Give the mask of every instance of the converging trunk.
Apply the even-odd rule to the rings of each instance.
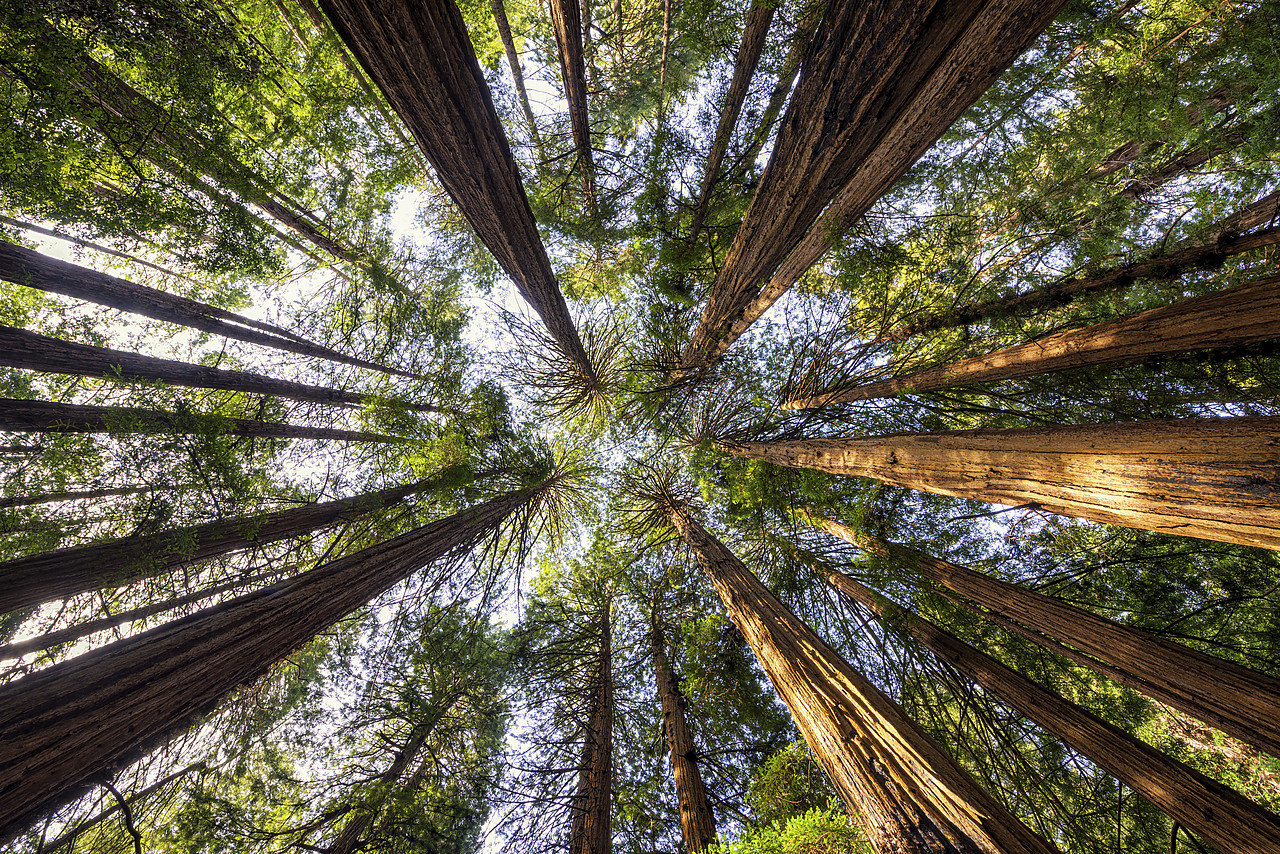
[[[856,671],[765,588],[729,550],[681,510],[672,507],[669,518],[691,550],[792,715],[813,752],[818,757],[850,809],[863,817],[865,830],[878,854],[913,854],[1035,852],[1049,854],[1057,849],[1031,832],[977,784],[893,702]]]
[[[1010,506],[1032,506],[1051,512],[1106,523],[1273,549],[1280,548],[1280,475],[1276,450],[1280,443],[1280,417],[1166,420],[1067,427],[961,431],[848,438],[753,442],[720,441],[717,446],[727,452],[780,465],[876,479],[892,485]]]
[[[491,0],[491,7],[504,48],[520,103],[530,130],[532,140],[536,146],[540,145],[540,136],[536,120],[531,107],[518,54],[515,45],[509,21],[502,0]]]
[[[611,602],[607,597],[602,605],[599,620],[599,651],[594,672],[590,678],[590,696],[584,728],[583,749],[576,792],[572,800],[569,854],[610,854],[612,838],[611,816],[613,765],[613,749],[612,738],[614,710],[611,635]]]
[[[1270,754],[1280,756],[1280,680],[1242,666],[1157,637],[1137,628],[1122,625],[1061,601],[877,538],[829,520],[814,518],[814,524],[861,549],[907,569],[963,598],[953,600],[972,611],[990,617],[1043,647],[1063,655],[1149,697],[1176,708]]]
[[[93,499],[124,495],[140,494],[159,490],[164,487],[151,486],[133,487],[112,487],[96,489],[72,490],[21,496],[0,496],[0,508],[32,505],[76,500]],[[0,429],[14,429],[5,427]]]
[[[584,195],[589,213],[594,216],[597,209],[594,158],[590,129],[585,70],[582,11],[578,0],[548,0],[566,100],[569,108],[570,124],[578,157]]]
[[[911,612],[871,590],[812,555],[800,551],[803,560],[843,594],[865,606],[887,624],[914,639],[962,673],[1142,795],[1177,822],[1226,852],[1280,852],[1280,819],[1233,790],[1178,762],[1080,707],[1051,692]]]
[[[270,586],[0,686],[0,841],[8,841],[43,815],[79,797],[105,775],[136,760],[212,712],[223,697],[267,673],[276,662],[382,592],[447,555],[470,548],[531,497],[529,489],[503,495],[426,526]]]

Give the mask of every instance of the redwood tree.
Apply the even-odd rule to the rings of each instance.
[[[568,849],[572,854],[608,854],[612,849],[613,732],[614,702],[612,651],[612,597],[604,597],[598,619],[599,647],[588,687],[589,697],[583,730],[583,743],[576,790],[571,803],[571,823]]]

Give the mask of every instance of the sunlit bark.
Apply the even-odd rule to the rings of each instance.
[[[576,791],[572,802],[569,847],[570,854],[610,854],[612,841],[611,808],[612,804],[614,691],[613,686],[611,604],[606,597],[599,619],[599,651],[590,681],[590,697],[584,729],[582,754]]]

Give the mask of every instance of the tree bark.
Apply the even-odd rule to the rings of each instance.
[[[786,441],[717,443],[723,451],[780,465],[871,478],[897,486],[1010,506],[1027,506],[1093,521],[1267,548],[1280,548],[1280,473],[1276,449],[1280,442],[1280,417],[1169,420],[1066,427],[968,431]]]
[[[131,763],[210,713],[227,693],[264,675],[277,661],[390,587],[445,556],[471,547],[529,499],[529,489],[505,494],[447,518],[262,589],[0,686],[0,841],[10,839],[42,815],[77,798],[112,769]]]
[[[411,495],[431,489],[459,474],[458,469],[450,468],[433,477],[405,486],[399,486],[343,499],[264,514],[252,514],[146,535],[139,535],[14,559],[0,563],[0,614],[89,591],[123,585],[140,578],[158,575],[184,565],[199,562],[246,548],[296,536],[400,502]]]
[[[1157,637],[1137,628],[1122,625],[1061,601],[877,538],[828,520],[814,518],[814,523],[829,533],[883,559],[904,567],[969,601],[955,601],[975,613],[984,614],[975,604],[1002,618],[1001,623],[1041,646],[1067,657],[1145,695],[1176,708],[1272,755],[1280,755],[1280,680],[1242,666]]]
[[[708,207],[712,188],[715,183],[754,73],[759,62],[776,7],[771,0],[755,0],[746,16],[743,38],[738,51],[730,84],[723,103],[714,139],[708,157],[696,205],[691,218],[689,244],[696,244]]]
[[[809,49],[768,166],[709,293],[702,317],[681,360],[683,372],[708,366],[826,251],[834,234],[861,216],[997,78],[1052,20],[1063,1],[999,0],[950,4],[918,0],[881,7],[844,0],[833,0]]]
[[[569,109],[570,123],[580,166],[584,195],[589,213],[594,216],[597,210],[594,157],[590,132],[584,52],[582,10],[578,0],[548,0],[565,94]]]
[[[611,599],[605,598],[599,621],[600,648],[595,670],[591,678],[591,693],[584,730],[584,743],[578,782],[571,809],[572,814],[569,845],[570,854],[610,854],[612,839],[611,812],[612,797],[613,759],[612,735],[614,710],[611,637]]]
[[[1280,338],[1280,275],[1210,294],[1196,297],[1124,318],[1067,331],[984,355],[868,384],[835,389],[805,398],[787,400],[780,405],[783,410],[809,409],[849,402],[893,396],[904,392],[921,393],[1108,364],[1136,361],[1151,357],[1195,351],[1238,348]]]
[[[516,50],[510,25],[502,0],[491,0],[491,5],[496,25],[503,43],[519,100],[531,133],[532,140],[536,146],[540,145],[540,136],[535,117],[531,107],[518,54]]]
[[[226,434],[258,438],[289,438],[376,442],[402,442],[399,438],[370,432],[275,423],[203,413],[186,413],[127,407],[83,405],[21,399],[0,398],[0,430],[15,432],[66,433]]]
[[[1184,765],[1036,683],[866,587],[813,556],[801,554],[803,560],[837,590],[870,610],[885,623],[909,636],[993,694],[1144,797],[1184,827],[1202,836],[1222,851],[1255,852],[1280,852],[1280,819],[1236,792]]]
[[[867,835],[878,854],[969,852],[1055,852],[1055,848],[1030,831],[980,787],[884,694],[857,672],[766,589],[730,551],[681,510],[671,508],[670,520],[691,550],[792,715],[805,738],[853,813],[863,816]]]
[[[535,309],[561,350],[587,382],[594,384],[599,380],[580,339],[550,265],[512,155],[459,10],[451,0],[322,0],[321,4],[337,32],[404,122],[433,166],[443,187],[526,301]]]
[[[690,854],[698,854],[716,841],[716,827],[712,810],[697,762],[698,753],[685,713],[686,701],[667,659],[665,638],[656,610],[652,615],[650,640],[657,688],[662,709],[663,729],[671,759],[673,780],[676,788],[682,834],[686,851]]]
[[[138,494],[156,491],[159,487],[147,486],[143,487],[117,487],[83,490],[71,490],[67,491],[24,496],[6,496],[0,497],[0,508],[31,505],[85,499],[94,499],[114,496]]]
[[[71,264],[4,241],[0,239],[0,279],[45,291],[59,294],[265,346],[405,377],[419,378],[413,374],[347,355],[311,342],[273,326],[249,319],[217,307],[141,285],[87,268]]]

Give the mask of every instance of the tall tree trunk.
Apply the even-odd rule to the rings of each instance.
[[[133,380],[162,381],[170,385],[244,392],[250,394],[276,395],[300,401],[342,405],[358,405],[371,401],[363,394],[284,380],[248,372],[227,370],[56,339],[26,330],[0,326],[0,365],[29,370],[88,377]],[[407,404],[409,409],[439,413],[439,408],[423,404]]]
[[[594,216],[597,210],[594,157],[590,131],[584,54],[582,8],[579,0],[548,0],[566,99],[568,103],[571,128],[578,157],[584,195],[589,213]]]
[[[793,716],[801,732],[853,813],[862,815],[867,835],[878,854],[911,854],[1037,852],[1048,854],[1057,850],[1029,830],[977,784],[892,701],[856,671],[786,607],[720,542],[681,510],[671,508],[670,517]]]
[[[516,50],[510,25],[502,0],[491,0],[491,7],[512,74],[519,101],[530,129],[531,137],[536,147],[541,145],[541,141],[537,124],[526,89],[519,56]]]
[[[210,713],[227,693],[264,675],[277,661],[390,587],[449,554],[465,550],[496,529],[507,516],[530,499],[530,489],[508,493],[431,524],[281,582],[0,686],[0,841],[10,839],[42,815],[80,796],[107,772],[135,761]]]
[[[1280,548],[1280,506],[1274,498],[1280,482],[1275,449],[1280,442],[1280,417],[1169,420],[1066,427],[1051,427],[762,442],[719,442],[723,451],[780,465],[871,478],[896,486],[1011,506],[1026,506],[1094,521],[1272,549]]]
[[[22,496],[12,495],[0,497],[0,508],[41,504],[86,499],[94,499],[114,496],[138,494],[156,491],[161,487],[151,486],[141,487],[115,487],[95,489],[65,491]],[[7,426],[1,429],[12,429]]]
[[[1280,852],[1280,819],[1228,787],[1206,777],[1014,671],[924,619],[871,590],[812,555],[799,550],[802,560],[826,579],[832,587],[861,604],[894,629],[909,636],[993,694],[1142,795],[1178,823],[1209,841],[1223,851],[1256,852]]]
[[[0,215],[0,222],[22,230],[54,238],[58,240],[118,258],[127,262],[148,268],[170,277],[194,281],[190,277],[141,258],[104,245],[88,241],[78,237],[32,223]],[[284,330],[264,324],[263,326],[276,334],[288,336],[292,334]]]
[[[394,443],[405,441],[399,438],[370,432],[267,422],[205,413],[181,412],[125,407],[84,405],[20,399],[0,398],[0,430],[16,432],[65,433],[222,434],[261,438],[291,438]]]
[[[662,709],[663,730],[668,746],[679,808],[681,828],[686,852],[697,854],[716,841],[716,830],[714,817],[697,762],[698,752],[685,715],[685,699],[667,659],[665,638],[655,604],[651,617],[651,651],[654,662],[655,678]]]
[[[776,6],[771,0],[754,0],[745,20],[743,38],[737,55],[731,80],[721,111],[714,139],[708,157],[696,205],[691,219],[689,243],[696,244],[709,205],[710,197],[753,76],[759,62]]]
[[[787,400],[780,405],[783,410],[806,409],[908,393],[920,393],[999,381],[1193,351],[1233,349],[1280,338],[1280,275],[1215,292],[1123,318],[1059,333],[999,351],[863,385],[833,389],[811,397]]]
[[[596,384],[599,380],[580,339],[550,265],[501,124],[459,10],[452,0],[322,0],[321,4],[337,32],[404,122],[433,166],[443,187],[529,304],[535,309],[561,350],[587,383]]]
[[[246,548],[296,536],[400,502],[410,496],[438,486],[460,476],[460,470],[452,466],[433,477],[409,485],[393,487],[348,498],[264,514],[250,514],[153,534],[139,535],[14,559],[0,563],[0,614],[84,592],[126,584],[140,578],[158,575],[183,565],[206,560]]]
[[[600,646],[594,673],[591,677],[590,696],[584,733],[584,742],[577,786],[572,802],[569,847],[570,854],[610,854],[612,839],[611,812],[612,797],[613,759],[612,735],[614,708],[613,676],[612,669],[611,600],[607,596],[601,608],[599,623]]]
[[[1280,680],[1104,618],[1051,597],[882,540],[826,519],[813,519],[821,529],[895,565],[903,567],[969,601],[955,601],[978,614],[977,604],[1025,637],[1167,705],[1174,707],[1272,755],[1280,755]]]
[[[702,317],[681,360],[681,371],[707,367],[824,253],[833,231],[863,214],[997,78],[1051,21],[1064,1],[994,0],[951,5],[931,0],[912,0],[884,7],[844,0],[833,0],[806,56],[768,166],[709,293]],[[808,243],[822,247],[814,255]]]
[[[217,307],[141,285],[87,268],[71,264],[4,241],[0,239],[0,279],[45,291],[59,294],[265,346],[411,378],[416,375],[344,354],[306,340],[271,325],[252,320]]]

